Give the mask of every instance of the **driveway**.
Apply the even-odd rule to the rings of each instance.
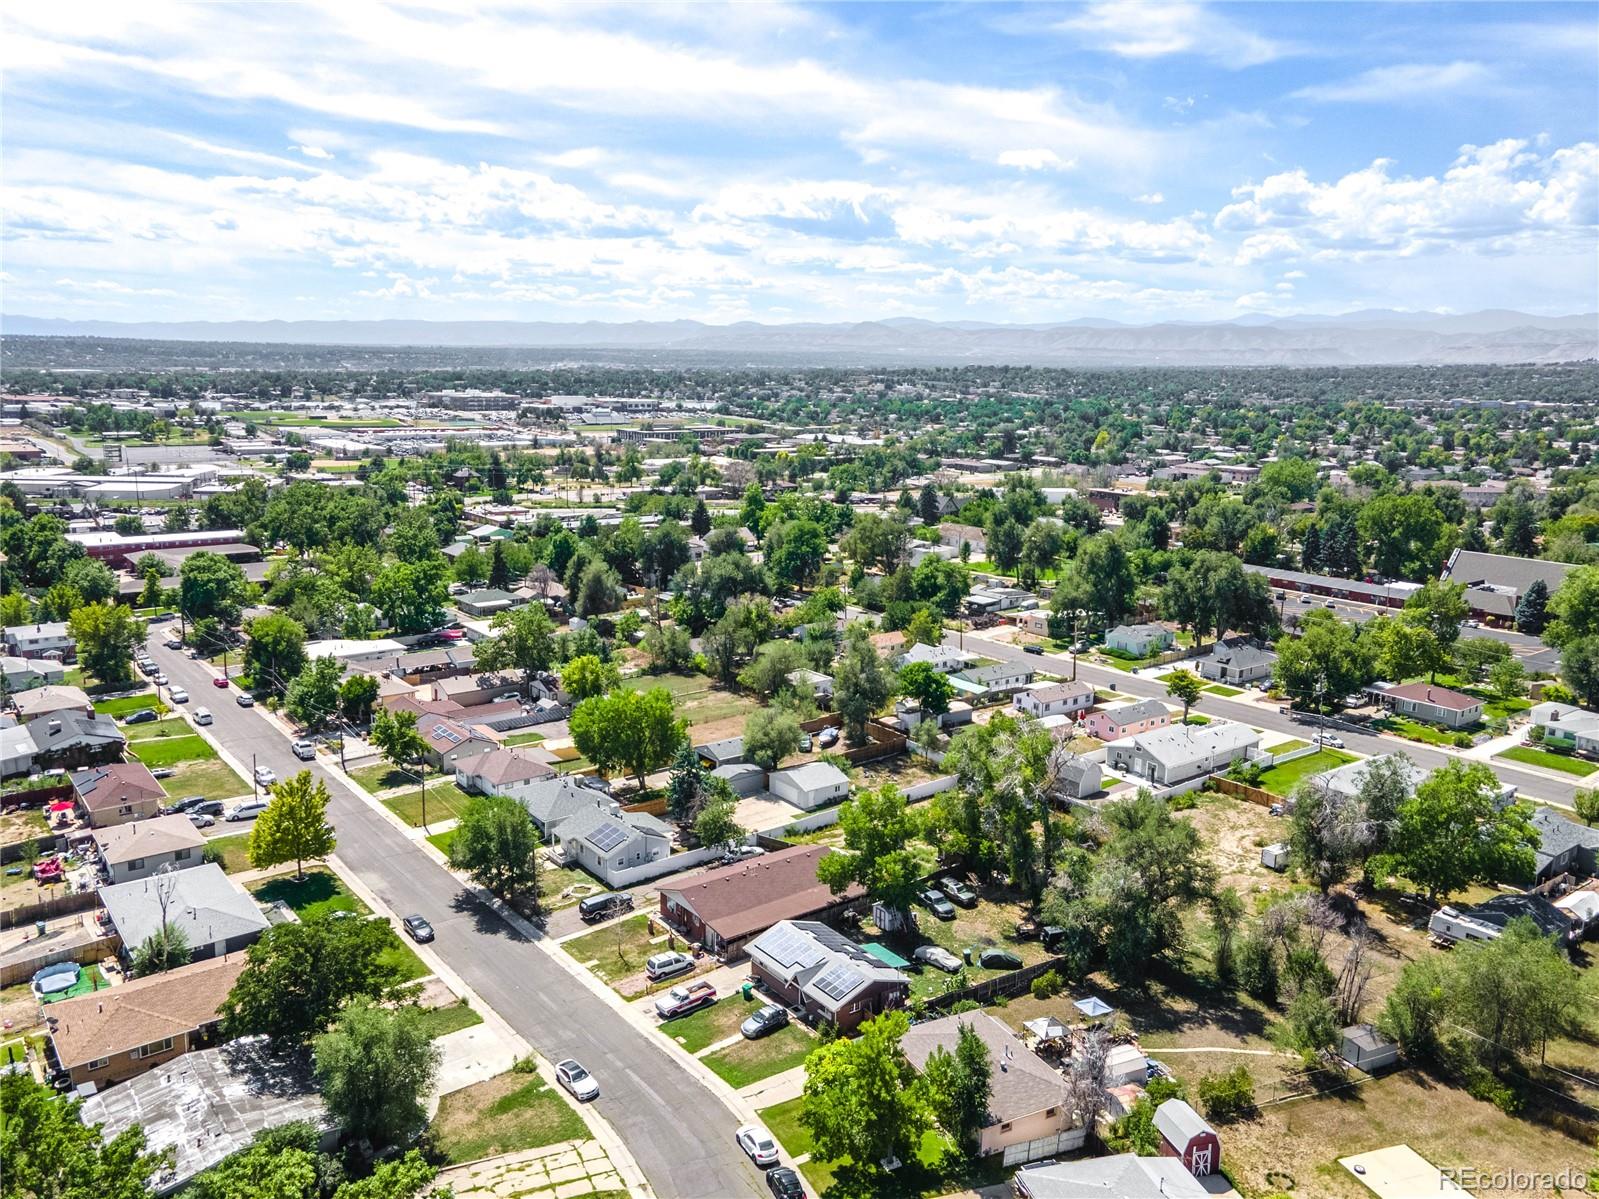
[[[760,1193],[760,1176],[732,1140],[739,1121],[717,1097],[673,1057],[669,1049],[602,1002],[546,952],[475,901],[454,878],[381,814],[353,795],[318,764],[301,762],[291,754],[288,739],[260,711],[235,706],[236,689],[212,691],[213,670],[166,647],[152,634],[149,650],[171,679],[195,693],[213,695],[211,733],[248,769],[253,762],[273,768],[280,779],[307,768],[329,783],[330,814],[338,835],[337,857],[395,912],[423,914],[437,930],[436,951],[512,1028],[551,1061],[576,1056],[602,1081],[599,1111],[623,1137],[657,1195],[674,1199],[713,1199]]]

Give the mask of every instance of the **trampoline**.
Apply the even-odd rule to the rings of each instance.
[[[44,967],[32,977],[32,989],[38,996],[53,996],[69,991],[78,984],[83,970],[77,963],[66,962]]]

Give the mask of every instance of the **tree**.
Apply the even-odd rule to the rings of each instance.
[[[198,1175],[184,1193],[192,1199],[315,1199],[320,1192],[319,1157],[321,1130],[307,1122],[295,1122],[260,1131],[248,1147],[232,1154]]]
[[[519,609],[500,612],[491,621],[491,635],[477,645],[475,659],[478,669],[491,672],[512,669],[521,670],[525,676],[550,670],[555,660],[554,624],[542,605],[530,604]]]
[[[959,1022],[955,1052],[951,1054],[940,1045],[933,1050],[922,1070],[933,1117],[965,1155],[974,1156],[978,1151],[981,1132],[988,1122],[988,1106],[992,1091],[992,1060],[986,1044],[968,1022]]]
[[[646,774],[668,764],[684,737],[686,725],[675,717],[672,693],[662,686],[644,692],[621,690],[583,700],[573,711],[568,722],[575,746],[606,775],[618,769],[627,769],[642,790]]]
[[[1333,1004],[1325,993],[1314,987],[1305,987],[1295,996],[1289,1007],[1282,1032],[1284,1044],[1302,1054],[1307,1063],[1311,1063],[1338,1044],[1339,1024]]]
[[[188,964],[192,955],[187,936],[181,927],[164,922],[161,927],[149,934],[133,953],[131,963],[134,976],[140,978],[174,969]]]
[[[390,764],[403,769],[422,760],[429,746],[417,729],[417,713],[405,710],[388,711],[379,709],[375,712],[369,735],[370,742]]]
[[[1450,545],[1451,527],[1430,495],[1419,493],[1402,494],[1390,492],[1371,498],[1359,511],[1355,521],[1362,540],[1370,546],[1370,558],[1374,569],[1383,575],[1416,581],[1434,578],[1442,566]]]
[[[1491,667],[1512,656],[1510,646],[1504,642],[1490,637],[1475,637],[1458,640],[1453,648],[1453,657],[1456,670],[1468,681],[1474,683],[1480,682]]]
[[[359,998],[340,1014],[330,1030],[315,1040],[314,1069],[330,1114],[337,1120],[347,1138],[368,1139],[378,1145],[403,1144],[427,1123],[423,1102],[437,1074],[441,1053],[434,1045],[419,1008],[409,1004],[392,1010],[378,1006],[369,999]]]
[[[645,580],[655,587],[665,586],[678,570],[689,563],[692,557],[688,535],[677,521],[668,520],[644,536],[638,565]]]
[[[409,993],[402,976],[388,956],[396,935],[386,922],[332,918],[320,915],[270,927],[247,951],[246,964],[221,1008],[225,1036],[268,1035],[288,1047],[302,1044],[323,1031],[343,1006],[359,996],[386,1001]]]
[[[669,814],[678,821],[688,821],[697,813],[704,795],[709,774],[692,745],[685,739],[673,757],[667,788],[667,804]]]
[[[799,750],[803,736],[799,719],[791,712],[780,708],[764,707],[752,713],[746,721],[743,735],[744,751],[749,760],[769,771],[775,769],[783,759]]]
[[[738,681],[765,701],[781,693],[795,689],[789,677],[799,670],[807,669],[810,663],[802,647],[791,639],[769,641],[759,648],[753,660],[738,676]]]
[[[887,703],[893,692],[892,679],[871,641],[867,631],[862,625],[852,625],[847,632],[844,648],[835,671],[834,708],[841,718],[847,741],[854,746],[865,742],[866,722]]]
[[[712,521],[708,508],[703,498],[699,498],[696,502],[690,517],[690,528],[695,535],[702,538],[711,531]]]
[[[1573,797],[1573,808],[1578,818],[1591,827],[1599,820],[1599,788],[1575,790]]]
[[[516,800],[505,796],[471,797],[462,812],[449,852],[451,866],[466,873],[474,881],[502,899],[511,900],[531,896],[536,899],[539,893],[538,870],[539,835],[526,808]]]
[[[280,612],[254,618],[248,625],[244,659],[245,668],[256,690],[281,696],[290,684],[305,668],[307,660],[305,651],[306,630],[298,621]]]
[[[492,545],[487,580],[489,588],[505,591],[509,591],[515,582],[511,568],[507,560],[504,540],[496,539]]]
[[[989,558],[999,570],[1009,572],[1015,569],[1020,559],[1023,543],[1023,532],[1010,516],[1002,512],[996,512],[986,531],[986,541]]]
[[[1359,799],[1307,779],[1294,792],[1290,816],[1290,843],[1291,858],[1296,869],[1310,878],[1324,893],[1344,878],[1353,864],[1363,855],[1365,829]]]
[[[113,599],[117,590],[117,579],[109,567],[96,559],[80,558],[69,563],[62,574],[62,582],[77,590],[86,603],[94,604]]]
[[[1430,577],[1405,603],[1404,616],[1428,629],[1445,652],[1459,639],[1461,624],[1470,614],[1470,606],[1464,597],[1465,585]]]
[[[685,671],[693,663],[693,651],[690,636],[686,630],[674,624],[652,626],[645,634],[642,647],[656,669],[671,672]]]
[[[339,708],[344,719],[354,725],[363,726],[368,723],[380,692],[380,686],[376,676],[360,673],[352,673],[339,688]]]
[[[1187,669],[1177,669],[1164,676],[1167,694],[1183,704],[1183,724],[1187,723],[1190,709],[1193,704],[1197,703],[1206,685],[1205,679]]]
[[[201,550],[189,556],[180,568],[179,609],[191,623],[210,617],[229,627],[237,625],[249,586],[240,567],[222,555],[209,551]]]
[[[1488,676],[1489,685],[1496,696],[1502,700],[1509,700],[1522,696],[1526,688],[1526,669],[1520,661],[1511,656],[1494,663],[1489,669]]]
[[[1413,619],[1378,617],[1370,622],[1362,632],[1362,636],[1375,650],[1375,669],[1381,677],[1401,681],[1423,674],[1433,676],[1444,663],[1444,652],[1434,633],[1426,626]]]
[[[594,696],[602,695],[621,684],[620,669],[613,663],[602,661],[598,656],[585,654],[572,659],[561,669],[561,688],[579,702]]]
[[[1080,540],[1072,566],[1058,588],[1051,608],[1057,612],[1080,608],[1098,614],[1108,627],[1119,623],[1132,612],[1134,596],[1138,581],[1122,538],[1113,533],[1105,532]]]
[[[1375,678],[1374,653],[1368,640],[1357,637],[1354,628],[1322,608],[1308,613],[1302,622],[1300,637],[1281,637],[1274,646],[1279,658],[1273,671],[1276,685],[1302,707],[1324,708],[1326,701],[1359,691]]]
[[[1548,602],[1547,614],[1550,619],[1543,633],[1544,640],[1550,645],[1562,648],[1579,639],[1599,636],[1599,564],[1575,567],[1566,576]]]
[[[78,607],[68,618],[68,633],[76,642],[79,663],[82,669],[104,684],[125,684],[132,679],[131,661],[144,636],[143,628],[126,605],[101,602]]]
[[[119,536],[136,536],[145,532],[143,518],[133,514],[124,514],[118,516],[113,523],[113,529]]]
[[[400,1158],[388,1160],[376,1166],[368,1177],[352,1182],[342,1183],[332,1199],[410,1199],[423,1193],[439,1172],[425,1160],[420,1152],[413,1149]],[[449,1187],[432,1192],[443,1199],[448,1199]]]
[[[163,605],[165,598],[165,593],[161,585],[162,576],[159,571],[148,571],[143,574],[144,586],[137,601],[140,608],[158,608]]]
[[[944,631],[942,620],[936,612],[928,608],[921,608],[914,613],[904,631],[907,645],[923,644],[935,647],[942,642]]]
[[[879,1176],[884,1159],[910,1160],[931,1122],[924,1084],[904,1055],[900,1042],[910,1024],[906,1013],[893,1010],[862,1023],[857,1038],[839,1038],[814,1050],[807,1058],[800,1122],[812,1135],[815,1155],[824,1160],[848,1160],[868,1178]]]
[[[1533,580],[1519,600],[1514,611],[1514,622],[1518,631],[1533,636],[1540,636],[1544,631],[1548,618],[1547,611],[1550,595],[1547,583],[1541,578]]]
[[[842,894],[852,884],[859,883],[869,895],[894,911],[907,912],[920,885],[921,869],[913,853],[907,848],[917,832],[917,819],[908,811],[904,795],[890,783],[874,791],[865,791],[841,805],[839,824],[844,836],[844,851],[830,853],[818,863],[817,878],[835,894]]]
[[[588,564],[580,575],[572,596],[573,610],[579,617],[588,618],[614,611],[620,606],[624,593],[615,571],[603,561],[595,561]]]
[[[1561,947],[1525,916],[1509,922],[1501,936],[1491,941],[1462,943],[1442,977],[1449,1015],[1480,1038],[1476,1045],[1497,1069],[1507,1055],[1514,1057],[1559,1036],[1580,1032],[1580,1010],[1587,1000],[1582,993],[1581,976]]]
[[[1382,1032],[1396,1041],[1404,1054],[1414,1061],[1424,1060],[1436,1052],[1441,1028],[1445,1019],[1445,1001],[1444,978],[1449,964],[1435,956],[1426,956],[1405,965],[1387,999],[1376,1025]]]
[[[804,586],[816,576],[827,553],[828,539],[826,530],[818,523],[808,520],[791,520],[775,525],[769,530],[763,546],[766,564],[776,579],[789,586]]]
[[[311,731],[319,730],[338,709],[340,688],[344,667],[338,659],[328,656],[314,660],[291,681],[285,692],[284,708],[289,717]]]
[[[1424,889],[1432,903],[1475,882],[1532,876],[1538,835],[1530,821],[1531,807],[1523,802],[1497,806],[1498,782],[1487,765],[1454,759],[1432,773],[1399,808],[1391,846],[1392,868]]]
[[[948,677],[928,662],[912,662],[900,668],[897,678],[899,694],[917,701],[924,716],[937,717],[947,713],[954,695],[954,688]]]
[[[712,800],[704,805],[695,819],[694,826],[695,835],[702,845],[715,847],[729,845],[743,838],[746,831],[735,822],[736,802],[732,795]]]
[[[326,817],[330,796],[324,781],[314,778],[309,770],[302,770],[295,775],[272,786],[272,800],[257,819],[249,834],[248,853],[252,868],[262,870],[290,861],[296,864],[296,879],[304,880],[304,861],[309,860],[321,861],[334,852],[336,840],[333,828]]]
[[[1208,1073],[1200,1078],[1196,1087],[1197,1097],[1206,1116],[1213,1120],[1225,1121],[1247,1114],[1255,1109],[1253,1078],[1246,1066],[1238,1065],[1231,1070],[1221,1073]]]
[[[448,598],[449,569],[441,554],[414,563],[399,561],[382,568],[373,580],[370,599],[399,634],[414,634],[429,631],[446,623],[445,604]]]
[[[1599,635],[1593,635],[1566,642],[1562,649],[1560,674],[1563,681],[1580,700],[1583,706],[1599,709]]]
[[[30,1072],[0,1074],[0,1159],[5,1162],[3,1193],[7,1199],[147,1199],[152,1179],[171,1169],[176,1157],[173,1149],[147,1154],[143,1127],[134,1124],[107,1142],[101,1137],[102,1126],[82,1121],[82,1101],[61,1096],[53,1088],[35,1082]]]

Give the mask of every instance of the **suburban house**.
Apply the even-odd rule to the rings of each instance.
[[[1028,1049],[1007,1026],[984,1011],[974,1011],[913,1024],[900,1043],[909,1063],[920,1072],[937,1048],[954,1054],[962,1026],[969,1028],[986,1044],[992,1065],[987,1115],[979,1134],[978,1151],[982,1156],[1001,1155],[1006,1166],[1081,1150],[1089,1133],[1086,1126],[1077,1126],[1069,1101],[1065,1076]]]
[[[1502,623],[1511,620],[1522,597],[1535,580],[1543,580],[1551,595],[1557,590],[1573,566],[1560,562],[1458,549],[1451,554],[1440,575],[1445,582],[1466,584],[1464,597],[1474,616]]]
[[[811,809],[848,797],[849,783],[847,776],[837,767],[827,762],[813,761],[786,770],[774,771],[769,775],[767,789],[775,797],[789,802],[800,808]]]
[[[756,984],[787,1006],[799,1009],[807,1021],[819,1024],[827,1021],[846,1034],[879,1013],[904,1006],[909,992],[909,979],[827,925],[813,921],[782,920],[748,943],[747,950]]]
[[[556,775],[555,777],[532,781],[519,789],[515,796],[527,810],[535,825],[546,839],[553,839],[557,830],[562,823],[574,816],[597,806],[609,807],[613,802],[608,794],[591,785],[585,785],[580,778],[567,775]]]
[[[14,696],[12,702],[22,723],[31,723],[36,720],[63,714],[94,716],[93,705],[86,693],[76,686],[51,686],[39,687]]]
[[[1015,694],[1012,704],[1017,710],[1036,717],[1060,715],[1070,716],[1085,711],[1092,706],[1095,700],[1095,689],[1087,682],[1065,682],[1032,687]]]
[[[998,663],[990,666],[967,669],[951,676],[951,682],[958,692],[977,702],[998,701],[1014,694],[1031,684],[1036,676],[1036,671],[1028,666],[1011,663]]]
[[[661,919],[688,939],[730,962],[742,958],[748,941],[782,920],[823,921],[861,899],[865,891],[856,883],[837,896],[817,879],[817,864],[833,850],[820,845],[798,845],[707,872],[677,886],[663,886],[660,890]]]
[[[32,772],[38,750],[29,727],[13,723],[8,725],[0,725],[0,777],[11,777]]]
[[[1566,873],[1587,876],[1594,875],[1599,854],[1599,830],[1570,820],[1546,805],[1535,805],[1530,820],[1540,840],[1535,847],[1535,881],[1539,882]]]
[[[714,769],[719,766],[741,763],[745,761],[743,738],[739,736],[696,745],[693,749],[706,769]]]
[[[1216,1131],[1184,1100],[1172,1097],[1160,1105],[1154,1113],[1153,1122],[1162,1139],[1161,1155],[1178,1159],[1197,1179],[1219,1172],[1221,1164],[1221,1146]]]
[[[1120,625],[1110,630],[1105,637],[1105,647],[1135,658],[1150,657],[1172,647],[1174,640],[1172,632],[1163,625],[1155,623],[1143,623],[1132,625]]]
[[[127,762],[89,768],[74,773],[71,778],[80,814],[92,828],[102,828],[149,820],[158,816],[167,794],[143,763]]]
[[[954,648],[940,645],[934,647],[917,642],[895,660],[895,666],[899,668],[919,662],[929,663],[942,673],[954,674],[966,668],[976,661],[975,656]]]
[[[1261,735],[1245,725],[1231,722],[1219,722],[1204,726],[1179,726],[1155,730],[1112,743],[1107,749],[1107,762],[1110,767],[1158,786],[1172,786],[1225,769],[1259,743]]]
[[[1181,1163],[1172,1158],[1136,1156],[1132,1152],[1044,1165],[1020,1170],[1014,1176],[1014,1189],[1019,1199],[1082,1199],[1086,1196],[1104,1196],[1108,1199],[1205,1199],[1211,1194]]]
[[[1112,707],[1103,708],[1089,713],[1084,719],[1083,726],[1086,733],[1104,742],[1113,742],[1126,737],[1167,727],[1171,722],[1170,712],[1162,702],[1153,698]]]
[[[519,677],[508,674],[489,673],[460,675],[435,680],[432,684],[432,696],[435,701],[449,701],[466,708],[488,703],[501,695],[511,695],[519,701],[522,693],[522,681]]]
[[[613,803],[605,802],[571,816],[555,829],[555,838],[560,844],[567,861],[581,866],[614,888],[622,884],[622,871],[655,862],[667,857],[671,851],[671,830],[662,821],[645,813],[625,812]]]
[[[1048,636],[1050,629],[1050,615],[1047,611],[1040,609],[1018,612],[1014,618],[1015,625],[1022,631],[1039,636]]]
[[[6,627],[0,635],[11,654],[27,658],[55,655],[66,661],[72,660],[75,656],[75,642],[68,631],[67,621]]]
[[[786,676],[788,682],[802,692],[808,691],[819,701],[831,701],[834,693],[834,681],[831,675],[808,669],[797,669]]]
[[[46,1011],[50,1056],[76,1087],[92,1082],[97,1089],[140,1075],[179,1055],[204,1047],[214,1038],[221,1018],[219,1009],[245,966],[244,954],[233,954],[194,963],[52,1004]]]
[[[1534,705],[1530,712],[1531,726],[1543,731],[1543,743],[1548,747],[1599,756],[1599,714],[1573,705],[1549,701]]]
[[[201,865],[205,840],[197,828],[184,815],[167,815],[96,829],[93,838],[102,865],[113,885],[143,878],[169,866],[177,870]]]
[[[533,784],[552,778],[557,774],[548,763],[522,750],[497,748],[458,764],[454,780],[463,790],[482,795],[506,795],[521,799]]]
[[[486,588],[469,592],[457,598],[454,603],[462,613],[472,617],[483,618],[521,606],[522,602],[516,595],[500,589]]]
[[[1481,722],[1484,708],[1483,701],[1472,696],[1439,686],[1419,682],[1385,688],[1378,693],[1383,702],[1398,714],[1451,728],[1464,728]]]
[[[194,961],[240,952],[254,942],[266,929],[269,923],[258,904],[243,887],[227,877],[220,864],[204,863],[193,868],[100,888],[99,900],[122,942],[121,952],[125,960],[153,934],[161,930],[164,922],[183,931]]]
[[[432,680],[469,674],[475,669],[475,648],[459,644],[451,647],[416,651],[396,657],[390,669],[392,674],[414,684]]]
[[[1036,606],[1037,598],[1033,593],[1023,588],[999,585],[991,585],[972,589],[965,601],[966,611],[973,615],[990,615],[1025,607]]]
[[[897,654],[903,651],[906,640],[904,631],[895,631],[874,633],[870,635],[869,639],[874,649],[880,654],[886,655]]]
[[[1278,655],[1269,650],[1245,643],[1238,645],[1217,644],[1210,653],[1196,662],[1195,666],[1201,677],[1225,684],[1241,685],[1271,678]]]
[[[419,719],[417,729],[428,746],[425,756],[429,765],[441,772],[457,771],[460,764],[500,749],[502,743],[452,718],[431,716]]]
[[[36,658],[27,658],[10,655],[0,656],[0,677],[6,693],[16,693],[51,684],[59,684],[64,677],[65,668],[59,660]]]
[[[67,769],[120,760],[127,739],[110,718],[98,716],[89,717],[68,712],[63,713],[30,722],[28,726],[36,748],[35,761],[42,766]]]

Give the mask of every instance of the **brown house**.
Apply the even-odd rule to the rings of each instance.
[[[663,920],[690,940],[703,943],[707,949],[734,961],[744,956],[744,944],[781,920],[822,920],[862,898],[864,890],[856,884],[839,896],[817,880],[817,863],[832,851],[827,846],[795,846],[711,871],[673,887],[663,887],[660,892],[660,909]]]
[[[798,1009],[802,1019],[814,1025],[829,1023],[845,1034],[879,1013],[905,1006],[909,991],[909,978],[827,925],[808,921],[781,921],[748,943],[747,950],[756,984],[786,1006]]]
[[[174,1057],[205,1046],[213,1041],[220,1019],[219,1009],[245,966],[245,955],[239,953],[203,961],[53,1004],[47,1010],[50,1053],[56,1064],[68,1073],[75,1087],[91,1081],[99,1088],[135,1077]]]
[[[74,773],[71,778],[80,811],[92,828],[103,828],[156,817],[166,797],[165,791],[146,766],[136,761],[87,768]]]

